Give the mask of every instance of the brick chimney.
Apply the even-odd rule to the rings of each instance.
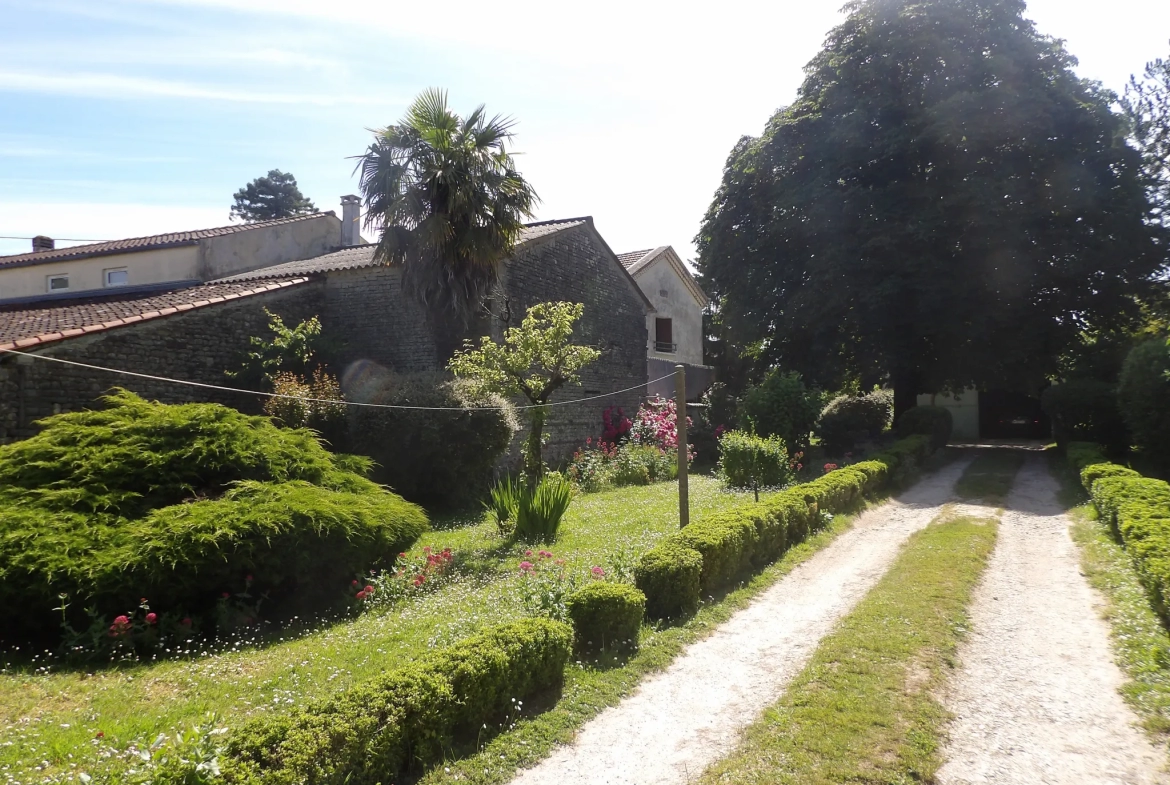
[[[342,211],[341,246],[346,247],[357,245],[361,243],[360,226],[360,214],[361,198],[356,195],[345,195],[340,197]]]
[[[34,252],[51,251],[55,249],[55,243],[53,239],[47,236],[40,235],[32,238],[32,251]]]

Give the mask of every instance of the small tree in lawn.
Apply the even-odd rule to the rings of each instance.
[[[564,302],[539,303],[529,309],[521,325],[505,331],[503,343],[494,342],[490,337],[483,337],[477,349],[470,342],[450,360],[448,367],[456,376],[467,379],[484,391],[512,397],[523,396],[533,408],[528,409],[530,429],[525,445],[523,471],[529,488],[535,487],[543,473],[542,446],[543,428],[547,415],[546,405],[553,394],[567,383],[579,384],[579,370],[600,357],[598,349],[569,343],[573,327],[583,313],[583,305]]]

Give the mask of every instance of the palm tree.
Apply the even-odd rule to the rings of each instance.
[[[359,159],[360,185],[367,206],[366,227],[381,232],[374,259],[388,264],[403,264],[405,286],[429,308],[435,317],[451,322],[454,315],[464,325],[496,281],[500,262],[511,253],[526,218],[530,218],[538,197],[516,169],[513,157],[507,150],[515,121],[498,115],[488,119],[482,104],[464,119],[448,108],[446,91],[431,88],[417,97],[400,123],[375,132],[375,140]]]

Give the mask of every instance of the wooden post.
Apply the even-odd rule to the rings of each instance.
[[[675,366],[676,394],[676,416],[677,448],[680,528],[689,525],[688,451],[685,371],[685,366],[679,363]]]

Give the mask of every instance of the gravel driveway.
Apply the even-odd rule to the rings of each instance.
[[[940,513],[967,461],[958,461],[925,478],[898,499],[868,511],[830,545],[797,568],[703,640],[687,648],[665,671],[646,680],[633,695],[585,724],[573,744],[560,748],[534,767],[519,773],[514,785],[656,785],[662,783],[685,783],[736,745],[740,731],[778,698],[790,680],[800,671],[824,635],[879,581],[910,534],[922,528]]]
[[[943,701],[955,716],[938,781],[941,785],[968,783],[1078,783],[1149,783],[1165,781],[1160,773],[1165,756],[1137,728],[1137,719],[1117,691],[1124,677],[1112,659],[1108,627],[1097,611],[1100,600],[1079,571],[1077,550],[1068,533],[1070,522],[1056,502],[1057,485],[1040,456],[1032,456],[1020,471],[1000,522],[997,547],[971,604],[971,634],[960,650],[961,667]]]

